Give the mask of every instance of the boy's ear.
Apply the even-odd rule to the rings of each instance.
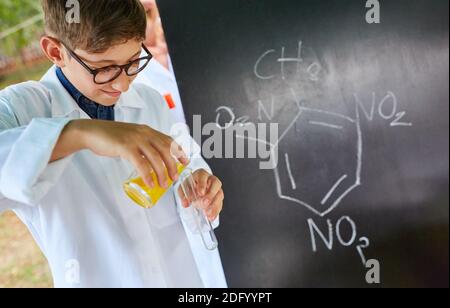
[[[40,41],[40,44],[43,51],[47,58],[57,66],[62,68],[66,66],[65,61],[65,59],[66,55],[64,51],[61,43],[55,39],[48,36],[43,36]]]

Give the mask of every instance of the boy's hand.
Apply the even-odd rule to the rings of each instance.
[[[222,210],[223,206],[224,197],[224,193],[222,189],[222,184],[220,180],[216,177],[210,174],[204,169],[200,169],[193,173],[194,180],[196,184],[197,190],[197,194],[201,197],[201,201],[199,205],[205,212],[206,216],[210,221],[214,221],[218,216]],[[179,195],[185,208],[189,207],[191,202],[187,199],[180,186],[178,190]]]
[[[83,149],[88,149],[100,156],[113,157],[120,157],[131,162],[134,166],[147,185],[152,187],[154,184],[150,173],[154,170],[157,175],[159,183],[162,187],[167,187],[168,181],[166,174],[166,168],[171,179],[176,181],[178,177],[176,162],[172,155],[176,156],[180,162],[186,165],[189,163],[186,155],[180,146],[176,144],[172,138],[157,131],[145,125],[95,120],[76,120],[70,122],[62,133],[52,156],[52,161],[66,156],[76,151],[69,151],[69,148],[76,147]],[[178,153],[173,153],[174,149]]]

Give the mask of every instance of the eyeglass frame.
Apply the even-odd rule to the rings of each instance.
[[[124,70],[126,75],[130,77],[137,75],[144,70],[149,63],[153,56],[144,44],[142,44],[142,47],[148,56],[139,58],[128,63],[124,65],[111,65],[96,69],[91,68],[73,51],[65,45],[62,41],[61,43],[72,57],[90,73],[93,75],[93,80],[95,84],[101,85],[109,83],[117,79],[121,75]],[[108,81],[99,83],[95,80],[97,75],[103,70],[107,69],[113,67],[120,68],[120,72],[118,72],[117,76]],[[144,60],[148,60],[137,72],[133,74],[129,74],[128,69],[135,63]]]

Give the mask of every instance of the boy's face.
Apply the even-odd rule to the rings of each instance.
[[[116,104],[122,93],[126,92],[136,76],[127,76],[124,70],[117,79],[105,84],[99,85],[94,82],[93,75],[80,64],[77,60],[70,56],[65,48],[61,46],[61,53],[63,57],[61,63],[57,63],[62,69],[64,74],[75,87],[86,97],[104,106],[111,106]],[[72,51],[91,69],[97,69],[113,65],[124,65],[140,57],[142,49],[142,42],[138,41],[129,41],[122,44],[113,46],[103,53],[91,53],[78,49]]]

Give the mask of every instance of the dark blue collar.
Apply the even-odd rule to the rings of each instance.
[[[114,106],[104,106],[93,101],[84,96],[66,77],[59,66],[56,70],[56,74],[59,80],[63,86],[68,92],[78,105],[89,117],[93,119],[106,120],[114,121]]]

